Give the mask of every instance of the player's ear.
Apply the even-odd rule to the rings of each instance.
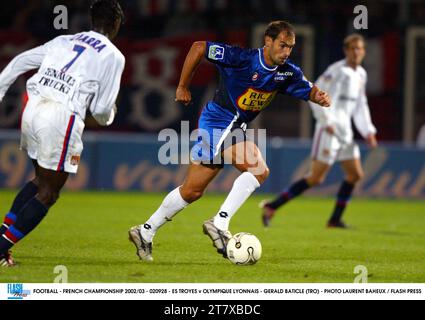
[[[273,39],[269,36],[265,36],[265,46],[267,47],[271,47],[273,42]]]

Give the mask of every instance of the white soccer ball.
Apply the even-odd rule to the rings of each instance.
[[[242,232],[234,235],[229,241],[227,245],[227,255],[229,260],[233,263],[237,265],[250,265],[254,264],[261,258],[262,250],[261,242],[259,240],[255,235],[248,233]]]

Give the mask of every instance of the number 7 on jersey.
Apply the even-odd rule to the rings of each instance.
[[[77,52],[77,55],[66,65],[62,68],[61,72],[66,72],[78,58],[84,51],[86,48],[83,46],[78,45],[74,45],[73,50]]]

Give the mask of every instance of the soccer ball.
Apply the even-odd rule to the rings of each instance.
[[[227,255],[229,260],[233,263],[237,265],[251,265],[256,263],[261,257],[262,251],[262,247],[260,242],[258,238],[254,235],[249,233],[243,232],[235,234],[228,242],[227,247]]]

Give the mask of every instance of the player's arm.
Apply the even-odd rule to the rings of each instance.
[[[98,97],[94,99],[90,107],[91,114],[100,125],[105,126],[111,125],[117,112],[116,101],[120,88],[121,78],[125,63],[125,58],[122,56],[110,55],[108,59],[104,62],[105,68],[104,74],[100,80],[100,85]]]
[[[339,69],[337,69],[330,67],[319,77],[315,85],[334,99],[337,100],[339,95],[340,87],[340,76]],[[333,113],[332,108],[324,108],[319,105],[314,103],[310,103],[314,118],[319,123],[321,127],[324,127],[329,134],[334,134],[336,121]],[[316,93],[312,91],[313,95]]]
[[[192,101],[191,93],[189,89],[190,84],[194,74],[197,68],[203,59],[206,53],[206,49],[207,45],[205,41],[198,41],[194,42],[187,55],[183,66],[181,74],[180,79],[176,92],[176,96],[175,101],[183,103],[184,105],[188,105]]]
[[[22,74],[30,70],[39,68],[46,54],[46,50],[45,46],[40,46],[24,52],[15,57],[6,67],[0,74],[0,102],[4,96],[8,89],[17,78]]]
[[[363,137],[366,141],[369,147],[373,148],[377,147],[377,142],[376,135],[377,131],[375,126],[373,124],[371,118],[370,111],[365,91],[365,84],[362,90],[360,95],[359,95],[356,108],[353,113],[353,120],[355,125],[359,132]]]

